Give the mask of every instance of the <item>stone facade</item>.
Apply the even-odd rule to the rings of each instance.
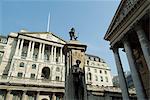
[[[5,40],[5,42],[1,42],[0,45],[1,49],[0,50],[3,54],[1,58],[0,71],[0,100],[4,100],[4,98],[7,100],[16,100],[20,99],[25,100],[35,100],[33,99],[40,100],[59,100],[63,99],[64,94],[65,68],[65,61],[64,63],[65,57],[62,51],[63,46],[67,43],[66,41],[49,32],[30,32],[23,31],[16,33],[12,32],[6,37],[5,38],[1,37],[1,41]],[[84,66],[85,63],[85,72],[86,84],[89,84],[95,86],[112,86],[112,82],[110,70],[106,63],[105,64],[104,60],[98,57],[86,54],[86,59],[81,59],[81,60],[85,62],[81,65]],[[89,79],[89,73],[91,73],[91,79]],[[103,78],[103,83],[102,80],[102,76]],[[97,72],[94,71],[96,70]],[[79,57],[80,58],[80,54]]]

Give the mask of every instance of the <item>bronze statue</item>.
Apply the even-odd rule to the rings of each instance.
[[[76,35],[74,27],[73,29],[72,27],[70,33],[69,31],[70,36],[70,40],[74,40],[72,39],[77,40],[78,37]]]
[[[76,100],[85,100],[83,99],[84,97],[84,89],[83,82],[84,78],[83,80],[84,76],[84,71],[79,67],[81,62],[80,60],[76,60],[76,65],[73,65],[72,70],[73,78],[75,89],[75,94],[76,92],[75,99]]]

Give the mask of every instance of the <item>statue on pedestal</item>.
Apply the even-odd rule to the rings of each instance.
[[[70,33],[69,31],[70,36],[70,40],[77,40],[78,37],[76,35],[74,27],[73,29],[72,27]]]

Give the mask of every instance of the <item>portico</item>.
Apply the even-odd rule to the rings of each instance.
[[[113,51],[115,59],[119,77],[120,86],[122,90],[122,95],[124,100],[126,100],[127,97],[128,99],[128,90],[126,86],[126,82],[124,76],[123,69],[120,58],[119,54],[118,49],[123,49],[123,50],[127,57],[131,73],[136,91],[137,97],[140,100],[145,100],[146,98],[150,98],[150,93],[149,82],[145,81],[150,79],[149,73],[150,71],[150,40],[149,21],[150,15],[149,17],[150,3],[146,0],[137,0],[133,1],[129,0],[122,0],[112,21],[110,26],[109,27],[105,36],[104,39],[110,41],[110,46]],[[131,3],[131,5],[125,5],[128,4]],[[124,11],[124,14],[120,13]]]
[[[64,57],[63,57],[64,55],[62,53],[62,47],[63,45],[56,46],[58,45],[54,43],[44,43],[44,40],[43,43],[41,42],[29,40],[28,39],[18,38],[16,49],[15,56],[17,58],[21,58],[21,57],[28,60],[36,60],[42,62],[46,61],[47,62],[62,63],[64,63]]]

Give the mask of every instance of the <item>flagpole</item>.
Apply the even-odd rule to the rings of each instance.
[[[50,12],[49,12],[47,25],[47,32],[50,32]]]

